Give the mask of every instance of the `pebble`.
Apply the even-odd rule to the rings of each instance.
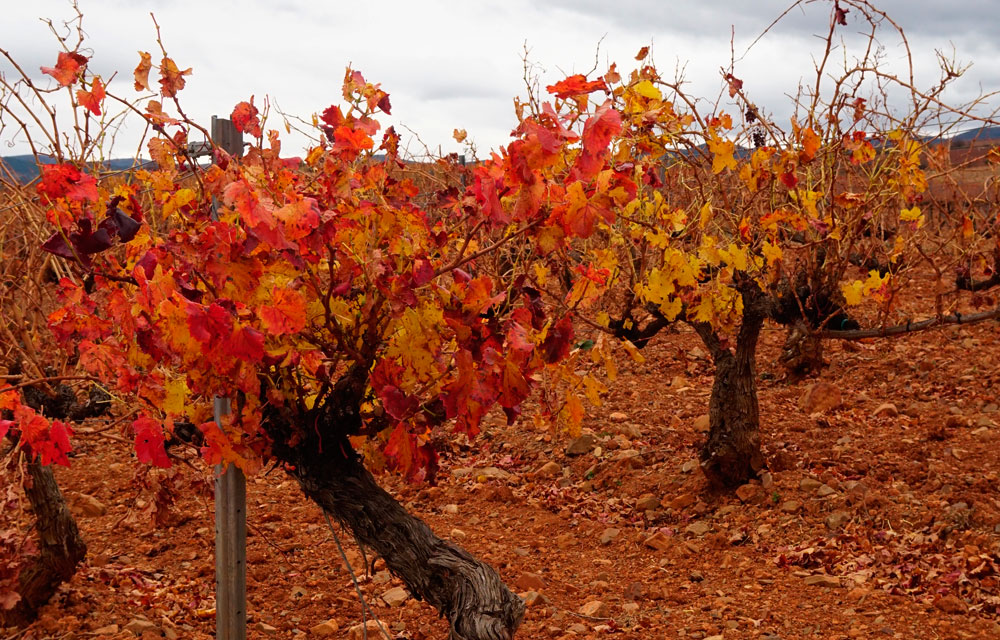
[[[374,640],[384,638],[378,622],[374,620],[369,620],[364,624],[358,624],[353,626],[349,629],[348,636],[349,640],[364,640],[367,630],[367,639]]]
[[[895,404],[888,402],[880,405],[872,414],[875,417],[896,417],[899,415],[899,411]]]
[[[546,583],[540,575],[532,572],[523,571],[514,585],[521,591],[540,591],[544,590]]]
[[[782,503],[781,510],[787,513],[794,513],[798,512],[801,508],[801,502],[794,500],[789,500]]]
[[[116,624],[111,624],[93,630],[91,634],[96,636],[107,635],[114,635],[119,633],[119,626]]]
[[[685,531],[692,534],[700,537],[707,533],[711,530],[711,526],[707,523],[703,521],[697,521],[687,526]]]
[[[135,635],[140,636],[146,631],[156,631],[157,629],[156,625],[151,621],[137,618],[138,619],[134,619],[124,626],[124,629],[131,632]]]
[[[816,492],[819,497],[827,497],[833,495],[837,493],[835,489],[830,486],[826,484],[822,484],[817,490]]]
[[[808,414],[819,413],[824,413],[840,405],[842,401],[840,389],[836,386],[830,383],[820,381],[809,386],[800,398],[799,402],[799,406],[802,411]]]
[[[95,497],[87,494],[78,494],[74,501],[81,515],[85,517],[98,517],[104,515],[107,511],[107,506]]]
[[[562,468],[560,464],[554,461],[549,461],[537,470],[536,475],[543,477],[553,477],[562,474]]]
[[[263,622],[258,622],[254,627],[259,631],[267,635],[273,635],[277,634],[278,630],[276,627],[270,625]]]
[[[323,637],[331,636],[339,630],[339,624],[334,620],[331,619],[313,626],[309,629],[309,633],[316,636]]]
[[[588,453],[594,448],[596,441],[593,435],[589,434],[584,434],[570,442],[566,448],[566,454],[571,456],[582,455]]]
[[[813,492],[820,488],[823,484],[819,480],[810,477],[806,477],[801,480],[799,485],[801,490],[809,492]]]
[[[536,591],[528,591],[518,595],[529,609],[530,608],[546,604],[549,602],[548,598]]]
[[[607,546],[619,536],[620,532],[619,528],[606,528],[602,533],[599,539],[600,545]]]
[[[825,521],[826,527],[832,530],[839,530],[849,521],[851,516],[848,512],[841,510],[837,510],[826,517]]]
[[[816,574],[808,576],[804,579],[805,584],[814,586],[829,587],[840,587],[840,580],[838,577],[825,574]]]
[[[441,509],[443,513],[450,514],[456,514],[459,512],[459,508],[457,504],[446,504]]]
[[[579,613],[588,617],[605,618],[609,617],[610,613],[610,609],[608,605],[602,601],[594,600],[586,603],[579,609]]]
[[[710,430],[710,418],[708,414],[703,414],[696,419],[693,424],[694,431],[704,432]]]
[[[665,550],[671,546],[671,539],[659,530],[646,538],[643,542],[644,546],[659,551]]]
[[[403,606],[409,598],[408,592],[403,587],[395,587],[384,592],[381,597],[384,602],[390,607],[394,608]]]
[[[636,509],[639,511],[648,511],[657,509],[660,505],[660,499],[651,494],[648,493],[641,496],[636,502]]]
[[[953,614],[964,614],[967,610],[967,606],[964,601],[951,593],[940,598],[934,602],[934,606],[938,609],[946,613]]]

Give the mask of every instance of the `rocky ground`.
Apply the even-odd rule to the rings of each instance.
[[[712,366],[693,333],[664,334],[645,350],[646,362],[624,364],[602,407],[590,410],[581,439],[569,441],[523,424],[508,428],[495,421],[475,444],[446,451],[438,486],[411,486],[386,476],[384,485],[439,533],[492,563],[529,604],[519,638],[782,638],[1000,638],[1000,367],[1000,324],[990,323],[861,344],[827,344],[828,368],[817,378],[789,384],[776,364],[784,334],[777,326],[766,331],[759,357],[761,415],[770,471],[732,495],[711,494],[697,468],[694,451],[704,436]],[[208,477],[197,462],[155,475],[134,465],[125,442],[96,423],[81,429],[74,466],[57,471],[90,547],[89,560],[29,629],[11,633],[10,638],[212,638],[213,629],[213,506]],[[279,469],[250,479],[248,556],[249,638],[361,638],[362,610],[351,578],[323,516]],[[427,604],[412,600],[377,560],[368,568],[349,536],[337,531],[365,598],[392,638],[445,639],[448,627]]]

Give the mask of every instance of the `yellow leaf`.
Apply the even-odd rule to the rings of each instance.
[[[576,394],[570,392],[567,397],[564,411],[566,412],[568,430],[571,437],[579,437],[582,431],[582,422],[585,412],[582,403]]]
[[[184,378],[177,378],[165,384],[165,390],[166,394],[164,399],[163,410],[173,416],[179,416],[185,414],[185,405],[187,397],[189,391]]]
[[[708,141],[708,148],[714,155],[712,169],[713,173],[717,174],[726,169],[734,169],[738,164],[734,156],[735,146],[733,142],[719,138],[715,138]]]
[[[639,95],[649,99],[662,100],[662,93],[648,80],[644,80],[634,85],[633,90]]]
[[[917,228],[922,227],[924,222],[924,216],[921,212],[919,206],[915,205],[909,209],[903,209],[900,215],[900,219],[905,222],[915,222]]]
[[[712,217],[713,210],[710,202],[706,202],[701,208],[699,213],[700,217],[700,221],[699,223],[701,228],[705,228],[705,227],[711,219]]]
[[[765,241],[762,246],[762,251],[767,262],[768,266],[772,266],[777,262],[782,261],[783,253],[780,247],[772,244],[768,241]]]

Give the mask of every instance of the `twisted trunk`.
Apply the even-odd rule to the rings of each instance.
[[[296,466],[292,472],[307,496],[315,502],[355,536],[359,543],[372,549],[382,557],[390,571],[401,579],[414,596],[428,602],[451,622],[451,640],[510,640],[521,623],[524,612],[524,603],[507,588],[495,570],[458,546],[437,537],[424,522],[408,513],[396,500],[379,486],[354,453],[341,448],[342,455],[334,455],[328,450],[321,460]]]
[[[27,466],[30,483],[25,483],[24,490],[33,511],[37,526],[39,553],[32,564],[21,571],[19,578],[18,594],[22,597],[12,610],[0,611],[0,626],[25,626],[35,619],[38,609],[48,601],[62,583],[71,579],[79,563],[84,559],[87,549],[50,468],[31,461]]]
[[[723,346],[712,327],[704,323],[694,323],[694,328],[712,354],[716,368],[710,400],[709,412],[710,426],[708,439],[699,453],[702,471],[714,486],[729,488],[737,487],[756,477],[764,465],[759,428],[759,410],[757,394],[755,358],[757,342],[763,325],[764,314],[753,305],[746,305],[736,345],[735,352]]]

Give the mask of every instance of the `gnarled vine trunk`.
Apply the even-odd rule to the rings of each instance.
[[[32,461],[27,467],[30,484],[26,481],[24,489],[36,521],[39,552],[32,564],[21,571],[17,590],[22,599],[9,611],[0,611],[0,626],[25,626],[35,619],[38,609],[50,599],[60,585],[72,578],[78,565],[86,555],[87,547],[80,535],[75,520],[68,508],[51,469]]]
[[[458,546],[437,537],[424,522],[410,514],[390,495],[378,485],[353,452],[348,451],[345,455],[327,455],[313,464],[301,464],[292,471],[306,495],[349,530],[361,544],[373,550],[381,556],[392,573],[401,578],[413,595],[428,602],[450,621],[452,640],[510,640],[521,623],[524,612],[524,602],[507,588],[495,570]]]
[[[759,427],[759,410],[757,394],[755,357],[758,340],[765,316],[751,305],[747,305],[737,340],[735,351],[723,346],[712,327],[702,322],[692,325],[712,354],[716,369],[710,400],[709,413],[710,428],[707,440],[699,453],[702,471],[714,486],[730,488],[736,487],[755,477],[764,466]]]

